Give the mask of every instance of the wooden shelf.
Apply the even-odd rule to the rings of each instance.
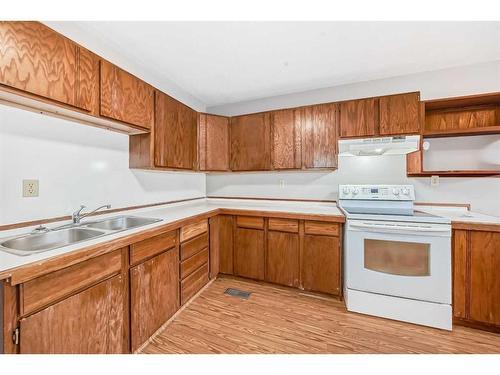
[[[455,171],[429,171],[413,172],[407,173],[407,177],[429,177],[433,176],[446,177],[500,177],[500,170],[459,170]]]
[[[450,130],[428,131],[424,131],[423,136],[427,138],[449,137],[464,136],[489,135],[487,134],[500,134],[500,125],[493,126],[481,127],[464,129]]]

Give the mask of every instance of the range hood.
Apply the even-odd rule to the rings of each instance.
[[[383,137],[375,138],[353,139],[345,139],[339,140],[339,156],[368,156],[391,155],[398,155],[407,154],[419,150],[420,135],[413,135],[411,136]]]

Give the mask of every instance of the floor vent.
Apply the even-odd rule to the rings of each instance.
[[[250,297],[251,293],[233,288],[227,288],[224,293],[225,294],[236,297],[240,298],[247,299]]]

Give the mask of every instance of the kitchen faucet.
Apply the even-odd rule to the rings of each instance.
[[[72,222],[75,224],[79,224],[81,220],[81,219],[94,213],[103,208],[110,209],[111,205],[107,204],[109,205],[104,205],[97,208],[90,212],[81,215],[81,211],[87,207],[83,205],[81,205],[79,209],[72,213]]]

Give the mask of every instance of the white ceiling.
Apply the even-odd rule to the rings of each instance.
[[[173,83],[205,104],[211,106],[303,91],[338,85],[415,73],[500,59],[500,22],[135,22],[70,22],[83,31],[85,37],[104,40],[129,60],[160,77]],[[64,22],[57,22],[59,31],[64,32]]]

